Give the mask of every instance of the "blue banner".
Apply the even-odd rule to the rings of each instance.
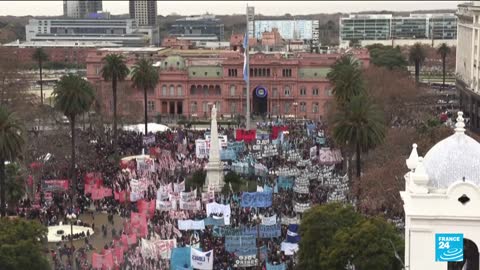
[[[204,225],[207,226],[224,226],[224,218],[218,219],[212,217],[208,217],[204,219]]]
[[[242,228],[242,235],[251,235],[255,237],[258,235],[261,238],[269,238],[280,237],[281,235],[281,224],[276,224],[274,225],[260,225],[258,229],[257,226],[248,227],[244,226],[240,227]]]
[[[228,252],[236,252],[241,250],[250,249],[256,247],[256,238],[250,235],[246,235],[242,236],[225,236],[225,250]]]
[[[300,240],[300,236],[298,233],[299,225],[297,224],[289,224],[288,227],[287,233],[286,242],[293,243],[298,243]]]
[[[191,267],[190,260],[191,248],[189,247],[183,247],[179,248],[176,248],[172,249],[171,257],[170,262],[170,270],[185,269],[192,269]]]
[[[323,145],[326,143],[326,138],[324,137],[320,137],[316,136],[316,143]]]
[[[245,143],[242,141],[238,141],[240,142],[228,142],[227,147],[228,150],[232,150],[236,152],[237,154],[245,151]]]
[[[307,124],[306,127],[307,131],[307,135],[309,136],[313,135],[314,130],[316,129],[316,125],[314,123],[312,124]]]
[[[274,265],[267,262],[266,265],[266,270],[286,270],[286,266],[285,263]]]
[[[268,187],[265,183],[263,188],[264,192],[266,192],[273,193],[273,188],[269,186]]]
[[[220,157],[221,161],[235,160],[237,159],[235,151],[234,151],[231,149],[227,149],[225,150],[220,150]]]
[[[272,193],[262,192],[243,192],[242,195],[241,207],[258,207],[262,208],[269,207],[272,205]]]
[[[278,188],[287,189],[293,189],[294,181],[293,177],[289,177],[279,176],[278,179]]]

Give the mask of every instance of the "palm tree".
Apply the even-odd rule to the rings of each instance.
[[[143,58],[135,64],[132,70],[132,76],[133,86],[139,89],[143,89],[144,99],[144,110],[145,132],[146,136],[148,132],[147,125],[148,127],[147,103],[147,90],[153,90],[158,82],[159,78],[158,72],[152,65],[151,61]]]
[[[351,55],[347,54],[339,58],[332,67],[331,71],[327,75],[327,77],[333,85],[333,93],[338,104],[343,105],[349,101],[351,97],[358,95],[364,92],[364,81],[362,75],[361,66],[358,60]]]
[[[47,61],[48,61],[48,54],[45,53],[43,49],[43,48],[40,47],[35,50],[32,56],[33,60],[37,61],[38,63],[40,79],[40,85],[41,101],[42,106],[43,104],[43,71],[42,73],[43,63]]]
[[[353,96],[347,104],[338,111],[334,117],[333,128],[333,136],[335,141],[341,145],[344,145],[351,148],[351,152],[356,151],[356,161],[357,177],[361,177],[361,153],[372,149],[384,141],[386,130],[383,114],[379,109],[366,95],[362,94],[363,95]]]
[[[443,87],[445,87],[446,68],[446,57],[450,54],[451,50],[446,43],[442,43],[437,50],[437,53],[441,56],[442,60],[442,64],[443,82]]]
[[[18,121],[16,117],[12,113],[7,111],[4,107],[0,106],[0,211],[2,216],[6,216],[6,187],[5,182],[6,178],[5,163],[7,161],[13,162],[18,155],[21,151],[25,142],[22,133],[23,127]]]
[[[91,84],[78,75],[73,74],[69,74],[61,77],[60,81],[58,81],[54,88],[53,95],[55,108],[63,113],[69,119],[71,128],[71,145],[72,149],[71,166],[72,190],[72,199],[75,195],[75,189],[77,186],[76,180],[75,159],[75,124],[77,117],[85,113],[90,109],[95,97],[94,90]]]
[[[101,71],[102,76],[105,81],[111,80],[112,85],[113,103],[113,142],[115,151],[116,151],[117,133],[117,82],[122,81],[127,77],[130,71],[126,65],[125,59],[122,55],[116,54],[108,54],[103,60],[104,64]]]
[[[416,43],[410,48],[409,55],[409,61],[415,65],[415,80],[417,84],[419,83],[419,79],[420,71],[421,66],[425,60],[426,56],[425,50],[424,49],[420,43]]]

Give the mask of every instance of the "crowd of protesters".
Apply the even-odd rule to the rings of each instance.
[[[36,184],[38,195],[35,201],[27,199],[20,201],[15,213],[22,217],[38,220],[47,227],[61,223],[68,224],[68,213],[91,215],[93,223],[89,224],[79,221],[78,225],[92,228],[100,236],[107,237],[110,224],[113,241],[106,242],[103,251],[95,250],[100,253],[113,248],[116,242],[131,229],[128,223],[131,213],[139,210],[134,202],[122,202],[110,196],[97,200],[85,192],[83,180],[88,172],[97,172],[101,174],[103,185],[115,192],[131,190],[130,180],[137,176],[134,167],[121,167],[114,155],[122,157],[138,155],[142,153],[151,154],[157,164],[156,171],[149,174],[150,184],[142,197],[146,200],[154,200],[157,195],[157,189],[163,185],[185,181],[194,172],[203,169],[208,162],[208,158],[197,158],[195,150],[195,140],[204,138],[205,131],[180,128],[154,134],[156,142],[148,148],[144,146],[142,133],[118,130],[116,146],[112,143],[113,135],[109,130],[104,134],[96,134],[92,131],[81,131],[79,136],[84,136],[94,144],[96,155],[92,163],[77,167],[76,175],[79,180],[73,197],[69,191],[52,193],[51,198],[47,199],[41,185],[42,180],[67,178],[68,170],[43,172]],[[311,181],[309,194],[299,194],[289,189],[285,190],[281,188],[274,194],[272,207],[264,208],[245,208],[240,206],[241,192],[235,192],[215,193],[214,201],[221,204],[229,204],[231,208],[231,227],[256,226],[260,221],[259,216],[269,217],[274,215],[278,217],[301,218],[301,213],[294,213],[293,201],[317,204],[325,203],[332,188],[324,185],[317,181]],[[148,233],[146,238],[157,237],[164,239],[176,238],[177,247],[192,246],[214,251],[214,270],[234,269],[235,256],[225,250],[224,238],[216,237],[211,226],[207,226],[201,231],[179,231],[177,225],[178,217],[174,217],[167,211],[156,210],[148,220]],[[91,261],[88,254],[93,248],[89,241],[90,235],[74,235],[74,239],[84,238],[85,246],[76,251],[65,243],[57,244],[57,249],[50,252],[56,269],[92,269]],[[170,262],[167,258],[152,259],[143,257],[138,243],[124,248],[124,262],[116,262],[117,269],[169,269]],[[285,138],[285,143],[298,152],[303,160],[309,159],[309,149],[318,144],[313,136],[306,136],[306,122],[292,122],[281,123],[290,130]],[[280,246],[287,233],[287,226],[282,224],[282,236],[268,239],[259,239],[257,246],[267,246],[267,255],[262,264],[265,270],[265,261],[274,264],[286,263],[287,269],[292,269],[295,262],[294,257],[285,255]],[[258,161],[271,171],[283,167],[296,168],[295,163],[287,161],[279,155],[262,159]],[[253,175],[241,175],[245,179],[254,183],[258,186],[274,186],[276,175],[268,174],[263,176]],[[182,218],[196,220],[207,218],[205,206],[203,203],[200,211],[184,210]],[[100,212],[108,214],[108,224],[95,224],[95,215]],[[229,140],[234,140],[235,129],[220,127],[218,132],[228,136]],[[114,227],[114,216],[120,216],[124,222],[123,228],[117,232]],[[270,131],[275,122],[257,123],[257,128]],[[237,158],[245,158],[252,150],[252,143],[246,143],[246,149]],[[315,123],[317,131],[326,129],[321,123]],[[71,236],[65,236],[63,240],[68,241]],[[327,138],[326,145],[332,144]],[[333,173],[338,173],[336,167]],[[64,255],[68,260],[63,260]]]

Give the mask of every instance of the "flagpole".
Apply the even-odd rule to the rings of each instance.
[[[248,41],[245,49],[244,47],[246,56],[245,60],[246,62],[246,71],[247,75],[246,86],[246,128],[248,131],[250,128],[250,88],[249,59],[249,43]],[[247,41],[249,37],[249,31],[248,4],[247,2],[246,13],[246,31]]]

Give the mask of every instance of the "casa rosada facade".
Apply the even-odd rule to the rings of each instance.
[[[327,76],[331,66],[342,55],[338,54],[322,54],[300,53],[286,55],[282,53],[250,53],[250,89],[247,91],[243,75],[244,58],[242,52],[228,51],[184,50],[161,49],[144,51],[138,50],[132,51],[117,49],[90,50],[87,59],[87,78],[96,88],[103,111],[111,115],[113,110],[111,82],[101,79],[102,58],[111,53],[123,54],[130,69],[142,57],[151,58],[154,66],[158,67],[159,81],[154,91],[149,91],[147,107],[149,118],[159,115],[166,116],[208,117],[212,104],[216,105],[219,116],[227,118],[246,114],[246,93],[250,94],[251,112],[255,115],[269,115],[273,117],[294,117],[321,120],[325,115],[332,99],[332,88]],[[126,95],[124,99],[118,98],[118,115],[124,115],[132,112],[131,108],[136,106],[139,112],[143,112],[143,91],[133,88],[129,77],[123,82],[119,83],[119,96]],[[361,62],[364,68],[368,67],[370,58],[367,50],[358,50],[352,52]]]

